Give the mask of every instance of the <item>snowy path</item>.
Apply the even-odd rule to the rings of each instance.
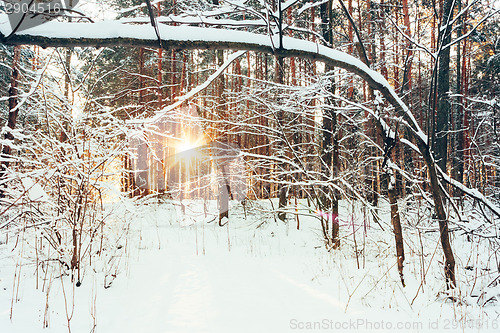
[[[163,332],[284,332],[289,330],[291,318],[305,318],[309,320],[333,317],[344,312],[345,304],[312,285],[301,272],[301,268],[306,267],[309,258],[297,256],[281,256],[279,261],[272,255],[262,257],[241,253],[240,249],[227,251],[227,240],[215,234],[225,234],[226,229],[210,226],[212,246],[219,240],[219,248],[206,249],[205,255],[196,252],[189,239],[183,238],[179,241],[170,241],[163,250],[140,255],[139,261],[132,266],[129,280],[116,280],[111,289],[128,290],[121,296],[107,298],[100,307],[105,308],[115,307],[115,311],[99,315],[106,319],[98,320],[98,328],[105,332],[156,332],[160,326]],[[197,231],[188,228],[180,232],[186,236]]]
[[[101,328],[106,332],[146,331],[151,333],[155,328],[162,327],[167,332],[251,332],[266,330],[277,332],[283,331],[288,327],[290,318],[299,314],[302,316],[313,315],[320,309],[327,311],[339,311],[331,301],[318,296],[321,292],[307,288],[297,288],[297,284],[276,273],[270,266],[247,261],[245,266],[230,260],[218,264],[214,262],[192,257],[181,257],[182,264],[176,266],[176,272],[168,273],[158,276],[154,269],[146,269],[127,286],[130,293],[117,300],[110,299],[109,307],[124,306],[123,311],[115,311],[116,317],[106,316]],[[130,322],[126,318],[134,318]]]

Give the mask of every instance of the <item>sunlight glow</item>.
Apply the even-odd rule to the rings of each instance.
[[[179,153],[194,149],[198,147],[199,145],[199,144],[191,142],[186,140],[186,141],[181,142],[175,147],[177,148]]]
[[[189,160],[193,159],[202,158],[204,154],[199,148],[205,144],[204,138],[202,137],[196,139],[189,137],[185,137],[179,142],[175,144],[176,153],[178,158],[185,160]]]

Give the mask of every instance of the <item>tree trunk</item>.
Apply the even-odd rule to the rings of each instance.
[[[286,221],[286,216],[285,209],[287,205],[288,187],[285,183],[286,179],[285,173],[287,168],[287,164],[283,164],[279,166],[280,177],[279,175],[278,190],[279,203],[278,208],[278,218],[282,221]],[[276,57],[277,74],[276,83],[283,84],[284,73],[283,69],[284,65],[283,57]],[[287,135],[285,131],[285,115],[282,110],[278,110],[277,120],[282,131],[283,140],[288,140]]]
[[[436,161],[441,169],[445,172],[447,172],[447,158],[448,134],[450,118],[450,105],[448,96],[450,85],[449,79],[450,65],[450,47],[442,50],[439,55],[437,91],[438,101],[436,123],[436,134],[434,146]],[[450,43],[451,39],[451,28],[448,24],[451,19],[453,0],[445,0],[444,2],[442,22],[440,28],[439,39],[441,47]]]
[[[230,185],[225,172],[225,165],[221,166],[222,179],[219,185],[218,201],[219,205],[219,226],[224,226],[223,220],[229,218],[229,207]],[[220,119],[226,119],[225,102],[223,96],[225,85],[224,75],[222,75],[217,79],[216,90],[216,95],[218,112]],[[217,136],[222,143],[222,146],[226,147],[229,142],[227,135],[225,135],[223,128],[219,128],[219,135]],[[223,50],[216,50],[216,60],[219,67],[224,63],[224,55]],[[213,0],[214,5],[219,5],[219,0]]]
[[[454,120],[456,132],[455,138],[457,150],[454,153],[453,174],[453,178],[463,183],[463,176],[464,166],[463,162],[464,158],[463,154],[464,148],[464,128],[463,123],[464,115],[462,89],[462,61],[461,42],[458,40],[456,48],[457,53],[456,55],[457,59],[456,70],[456,92],[457,96],[456,107],[454,115]],[[462,16],[459,20],[459,26],[457,30],[457,40],[461,37],[464,31],[463,28],[464,21]],[[457,0],[457,12],[461,12],[461,0]],[[459,196],[462,194],[460,190],[456,189],[454,195]]]
[[[427,148],[424,153],[424,158],[428,164],[431,181],[431,189],[434,199],[436,216],[439,222],[441,243],[445,257],[445,275],[448,288],[454,288],[456,284],[455,275],[455,262],[449,238],[448,222],[445,210],[443,204],[443,197],[437,176],[436,168],[432,166],[436,163],[441,168],[443,172],[447,173],[447,148],[448,142],[447,138],[448,134],[450,113],[450,105],[448,100],[450,61],[450,49],[449,47],[441,51],[439,56],[437,90],[438,102],[436,125],[436,136],[434,146],[433,145],[436,155],[436,161],[435,163]],[[441,47],[450,43],[451,39],[451,28],[448,24],[451,19],[453,0],[445,0],[443,6],[443,14],[439,37]]]
[[[322,173],[325,181],[332,175],[335,179],[338,175],[339,169],[339,163],[338,150],[339,152],[337,125],[337,115],[333,107],[328,107],[324,111],[323,117],[322,154],[321,152],[322,164]],[[339,232],[339,207],[338,203],[340,194],[335,190],[331,191],[331,186],[326,186],[322,192],[322,205],[321,210],[327,213],[327,221],[331,220],[331,244],[333,249],[337,249],[340,245]],[[327,43],[332,43],[332,0],[321,5],[322,35]],[[331,81],[329,90],[334,94],[335,92],[335,83]],[[334,100],[328,99],[326,105],[333,106]],[[330,66],[326,66],[325,71],[328,72],[334,69]],[[324,235],[328,239],[330,235]]]
[[[406,38],[406,52],[407,52],[405,64],[405,69],[404,73],[402,89],[408,91],[411,89],[412,79],[412,60],[413,56],[412,47],[410,40]],[[408,37],[412,37],[411,34],[410,18],[408,10],[409,10],[408,5],[408,0],[402,0],[403,12],[403,18],[405,29],[405,33]]]
[[[392,170],[391,169],[387,176],[388,188],[388,195],[391,211],[391,222],[393,226],[393,230],[395,238],[398,270],[403,287],[405,287],[404,277],[403,273],[404,259],[404,246],[401,223],[400,218],[397,201],[396,179],[395,178]]]
[[[8,106],[9,112],[7,124],[7,127],[11,130],[15,129],[18,115],[18,82],[20,74],[19,71],[19,66],[21,51],[21,46],[15,46],[13,50],[12,63],[11,83],[10,84]],[[2,160],[0,167],[0,181],[5,181],[6,175],[10,162],[7,160]],[[5,143],[2,148],[2,159],[10,159],[12,152],[12,148],[9,143]],[[15,136],[9,131],[7,131],[4,136],[4,140],[13,141]],[[0,198],[5,197],[5,183],[0,186]]]
[[[455,261],[449,237],[448,221],[443,202],[443,196],[437,175],[436,164],[431,154],[429,146],[418,140],[417,144],[427,165],[429,173],[431,192],[434,200],[435,208],[435,214],[439,224],[440,238],[445,258],[445,267],[444,269],[447,288],[451,289],[456,286],[455,273]]]
[[[352,25],[348,23],[348,34],[349,40],[348,53],[352,55],[353,53],[353,46],[354,42],[353,37],[353,27]],[[349,80],[348,91],[348,99],[352,99],[354,95],[354,84],[352,76]],[[348,0],[348,12],[351,17],[352,17],[352,13],[353,9],[352,4],[352,0]]]
[[[72,48],[68,48],[66,51],[65,65],[65,76],[64,89],[66,100],[67,98],[68,105],[70,105],[70,89],[71,79],[70,75],[71,67],[72,52]],[[63,123],[60,125],[64,128],[61,129],[60,136],[59,138],[60,142],[64,142],[68,139],[67,135],[67,131],[69,130],[68,122],[64,119],[63,118]],[[70,108],[69,112],[73,112]]]
[[[158,102],[158,109],[162,109],[163,103],[163,87],[162,89],[163,79],[162,71],[163,63],[163,49],[159,48],[157,52],[158,54],[157,68],[158,72],[157,74],[158,86],[158,98],[157,96]],[[161,16],[161,3],[157,3],[158,16]]]

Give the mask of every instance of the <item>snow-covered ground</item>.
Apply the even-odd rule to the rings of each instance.
[[[407,215],[404,222],[405,242],[405,289],[401,284],[396,266],[394,238],[390,227],[387,206],[382,214],[384,231],[358,209],[352,210],[345,202],[341,207],[342,249],[328,252],[323,245],[319,221],[312,216],[300,216],[300,230],[296,230],[296,217],[290,217],[287,223],[277,222],[265,210],[269,208],[269,201],[251,202],[246,219],[242,206],[236,202],[232,203],[230,222],[222,228],[214,222],[215,202],[210,202],[209,215],[205,216],[201,202],[187,203],[184,214],[179,207],[167,203],[142,205],[123,215],[123,220],[114,220],[117,236],[107,243],[116,244],[85,267],[81,286],[76,288],[62,271],[44,274],[41,268],[36,272],[31,239],[34,235],[32,229],[20,234],[26,241],[17,241],[12,235],[5,245],[5,234],[0,234],[0,332],[68,332],[68,322],[72,332],[207,332],[211,333],[238,332],[274,332],[403,331],[412,332],[499,331],[499,304],[492,299],[483,306],[484,301],[500,294],[500,289],[490,284],[498,275],[495,258],[488,244],[471,243],[457,233],[452,243],[456,252],[458,288],[453,296],[457,301],[452,303],[445,293],[441,252],[437,232],[429,231],[418,234],[413,224],[417,223],[417,216]],[[306,203],[301,201],[301,212],[308,213]],[[49,327],[43,328],[44,320]]]

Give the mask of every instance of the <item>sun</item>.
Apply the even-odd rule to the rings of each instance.
[[[191,137],[186,137],[179,141],[175,146],[177,157],[184,160],[192,160],[193,158],[198,159],[203,157],[203,153],[200,149],[204,144],[204,138],[200,137],[195,139]]]
[[[186,140],[177,144],[176,146],[178,153],[187,152],[185,151],[193,150],[198,147],[199,147],[199,144],[197,143]]]

